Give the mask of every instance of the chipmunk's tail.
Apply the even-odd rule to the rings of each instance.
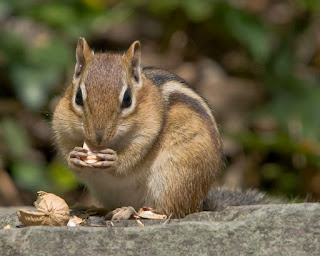
[[[244,190],[238,189],[231,189],[223,187],[219,187],[221,188],[214,189],[209,192],[206,198],[203,203],[203,210],[208,211],[219,211],[224,209],[228,206],[239,206],[248,205],[269,204],[275,204],[284,203],[287,201],[284,199],[271,197],[266,195],[266,193],[253,189],[248,189]]]

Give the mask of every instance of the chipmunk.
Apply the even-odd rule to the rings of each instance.
[[[141,67],[141,47],[139,41],[135,41],[125,53],[94,53],[84,38],[80,38],[76,48],[76,64],[72,82],[67,88],[56,108],[53,117],[53,127],[57,146],[69,167],[88,188],[96,199],[106,208],[112,210],[119,207],[131,206],[137,209],[145,205],[153,208],[158,212],[180,218],[203,209],[203,201],[216,179],[220,169],[222,156],[222,143],[215,119],[205,100],[189,87],[184,80],[168,71],[150,67]]]

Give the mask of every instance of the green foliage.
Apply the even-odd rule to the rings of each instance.
[[[276,194],[280,192],[284,192],[289,195],[293,195],[295,192],[298,185],[298,174],[287,169],[285,170],[282,168],[284,167],[279,164],[274,163],[270,163],[263,165],[261,168],[261,175],[263,178],[265,184],[275,184],[271,190],[272,193]]]
[[[214,22],[218,23],[225,27],[225,32],[229,33],[232,37],[244,46],[257,62],[265,62],[269,56],[271,52],[271,31],[267,27],[258,17],[241,10],[235,8],[229,5],[224,2],[217,1],[214,6]]]
[[[20,162],[16,160],[13,164],[11,168],[12,175],[15,181],[21,188],[29,190],[33,192],[36,192],[40,190],[48,190],[49,188],[49,180],[45,171],[44,173],[45,167],[45,166],[46,165],[37,163],[38,162],[22,161]]]
[[[1,125],[2,135],[1,139],[7,147],[8,151],[8,159],[5,160],[12,162],[11,169],[12,175],[18,185],[25,189],[27,189],[35,192],[40,189],[44,189],[48,188],[49,182],[48,178],[44,172],[45,168],[45,163],[41,160],[35,161],[34,157],[30,153],[31,143],[27,133],[18,122],[11,118],[4,118],[0,124]]]
[[[308,9],[313,12],[317,12],[320,11],[320,2],[316,0],[295,0],[296,4],[297,4],[302,7],[306,9]]]
[[[1,121],[2,138],[1,138],[7,148],[9,155],[13,158],[22,158],[28,150],[30,146],[30,143],[29,138],[26,132],[16,121],[11,118],[6,118]]]
[[[14,87],[17,96],[29,109],[37,110],[43,107],[48,101],[50,93],[61,80],[61,74],[72,64],[71,49],[66,44],[59,40],[55,39],[46,40],[42,43],[37,45],[32,45],[24,44],[22,38],[10,31],[3,32],[3,40],[1,40],[0,45],[4,58],[7,62],[7,71]]]
[[[64,192],[76,188],[77,184],[75,177],[65,166],[65,165],[58,161],[52,161],[48,167],[43,159],[38,159],[36,152],[33,151],[30,139],[28,135],[21,125],[18,122],[11,118],[5,118],[1,120],[0,127],[2,134],[1,139],[8,150],[7,161],[12,163],[11,168],[10,169],[13,177],[18,185],[22,188],[35,192],[39,190],[49,190],[53,192]]]
[[[66,192],[76,188],[78,184],[76,179],[72,172],[68,169],[65,165],[58,161],[53,161],[49,166],[48,168],[49,174],[53,183],[52,186],[52,190],[59,193],[62,192]]]
[[[198,1],[188,0],[184,0],[186,1],[181,1],[181,5],[187,16],[191,21],[196,22],[200,22],[205,20],[209,18],[212,13],[213,5],[212,7],[211,1],[205,0]]]

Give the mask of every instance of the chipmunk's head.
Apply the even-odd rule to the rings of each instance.
[[[138,103],[137,99],[139,91],[142,86],[142,81],[140,63],[140,42],[136,40],[124,54],[114,53],[93,53],[88,44],[84,38],[80,38],[76,50],[76,64],[73,79],[73,96],[71,102],[71,107],[80,119],[83,125],[86,138],[93,144],[97,146],[105,147],[111,142],[131,132],[135,126],[135,122],[134,113],[138,111]]]

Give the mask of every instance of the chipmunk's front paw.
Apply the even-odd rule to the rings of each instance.
[[[69,155],[69,159],[68,159],[70,164],[79,167],[90,167],[92,166],[85,161],[88,157],[89,156],[89,152],[88,150],[81,147],[75,147],[73,151],[71,151]]]
[[[115,163],[117,159],[117,155],[115,151],[111,149],[104,149],[93,153],[96,157],[99,160],[91,164],[91,166],[98,168],[106,168],[111,166]]]
[[[112,166],[115,162],[117,160],[117,156],[115,151],[111,149],[106,149],[98,151],[93,152],[85,148],[77,147],[75,147],[73,151],[69,154],[69,160],[71,164],[80,167],[102,168],[106,168]]]

